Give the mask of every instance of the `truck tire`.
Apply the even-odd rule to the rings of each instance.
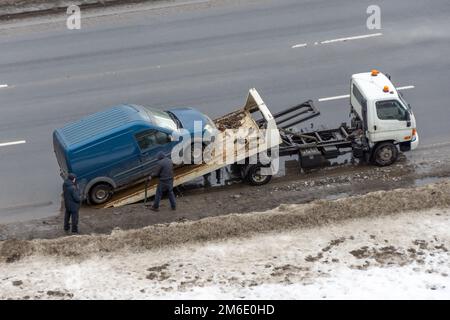
[[[380,166],[388,166],[392,164],[397,160],[398,156],[398,150],[396,146],[391,142],[385,142],[378,144],[374,151],[372,157],[372,161],[375,165]]]
[[[103,204],[107,202],[111,197],[113,193],[113,189],[110,184],[104,183],[100,183],[95,185],[90,189],[89,194],[89,198],[91,203],[96,204]]]
[[[261,172],[261,168],[264,167],[262,164],[254,164],[256,165],[251,165],[248,169],[245,177],[245,181],[249,184],[254,186],[258,186],[266,184],[270,182],[272,178],[272,175],[262,175]]]

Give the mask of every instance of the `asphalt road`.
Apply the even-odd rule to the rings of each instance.
[[[0,222],[38,218],[54,214],[59,210],[61,186],[58,167],[53,153],[51,135],[54,129],[83,116],[123,102],[147,104],[161,108],[180,106],[193,106],[215,117],[230,111],[244,103],[248,88],[256,87],[271,110],[276,111],[308,99],[314,99],[323,114],[314,123],[334,126],[348,119],[349,104],[346,99],[318,102],[319,98],[348,94],[350,75],[376,68],[391,74],[396,85],[415,87],[404,91],[405,98],[412,106],[416,115],[422,145],[450,141],[450,89],[450,18],[450,4],[448,0],[424,1],[376,1],[381,8],[381,30],[368,30],[366,26],[366,9],[373,1],[303,1],[285,0],[243,1],[221,0],[164,8],[165,3],[158,4],[159,8],[125,13],[120,9],[108,15],[82,19],[82,30],[67,30],[63,16],[49,18],[54,22],[46,23],[44,19],[29,19],[13,25],[3,22],[0,26]],[[377,33],[383,34],[375,37],[321,44],[322,41]],[[27,143],[2,146],[2,143],[22,140]],[[304,43],[308,46],[295,48],[291,46]]]

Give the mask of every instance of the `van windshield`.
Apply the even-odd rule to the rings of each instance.
[[[167,112],[146,106],[145,109],[152,122],[156,125],[173,131],[177,129],[177,125],[170,116]]]

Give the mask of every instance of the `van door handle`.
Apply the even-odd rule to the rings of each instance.
[[[374,130],[376,131],[377,130],[377,126],[375,124],[374,126]]]

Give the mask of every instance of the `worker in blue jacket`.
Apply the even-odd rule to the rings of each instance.
[[[154,211],[159,211],[159,206],[160,202],[163,192],[167,191],[170,203],[172,210],[176,210],[176,202],[175,195],[173,191],[173,165],[171,159],[167,158],[163,152],[159,152],[157,155],[158,161],[156,168],[150,177],[150,179],[153,177],[159,177],[159,182],[157,187],[153,205],[151,208]]]
[[[70,218],[72,223],[72,227],[71,229],[72,233],[76,234],[78,233],[79,207],[80,209],[81,200],[77,182],[76,181],[76,174],[70,173],[66,179],[63,184],[63,192],[65,208],[64,225],[64,230],[67,232],[70,228]]]

